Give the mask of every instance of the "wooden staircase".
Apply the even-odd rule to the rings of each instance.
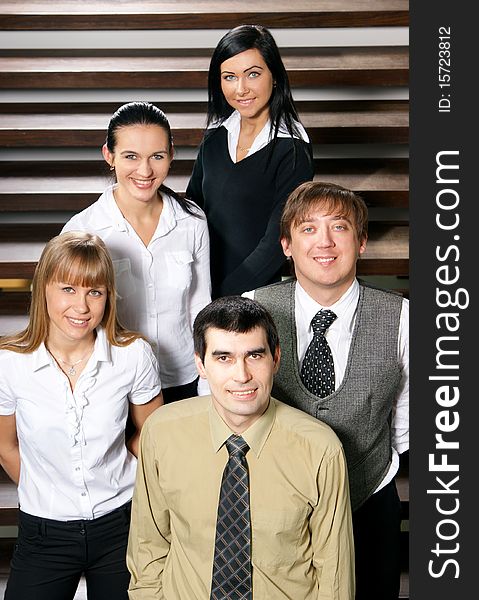
[[[69,217],[97,199],[110,179],[100,152],[110,115],[123,103],[143,98],[159,105],[170,118],[177,153],[166,184],[184,193],[205,125],[207,71],[212,50],[224,31],[241,23],[259,23],[272,29],[285,63],[301,117],[314,145],[315,179],[339,183],[360,192],[370,208],[370,236],[367,250],[359,264],[359,273],[377,283],[407,291],[409,266],[407,209],[409,200],[408,155],[408,43],[389,43],[392,35],[408,26],[408,0],[213,0],[177,1],[127,0],[62,0],[46,2],[35,0],[19,2],[3,1],[0,8],[0,30],[6,42],[0,43],[0,335],[24,325],[29,303],[29,281],[45,242],[58,232]],[[0,530],[10,527],[0,540],[0,596],[8,570],[8,561],[15,541],[10,532],[17,519],[17,491],[0,468]],[[400,598],[409,598],[408,565],[408,459],[402,461],[398,484],[403,510],[403,574]],[[122,41],[105,45],[97,42],[100,31],[105,38]],[[80,589],[77,600],[86,597]],[[289,42],[281,44],[281,34]]]

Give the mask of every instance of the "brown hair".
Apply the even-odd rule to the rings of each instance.
[[[46,298],[46,285],[52,282],[59,281],[87,287],[106,286],[107,296],[104,314],[101,323],[105,330],[109,343],[118,346],[126,346],[142,335],[126,330],[120,324],[117,319],[114,269],[110,255],[103,241],[96,235],[78,231],[70,231],[54,237],[46,244],[36,268],[32,285],[32,293],[29,322],[25,330],[13,335],[6,336],[0,340],[0,348],[22,353],[34,352],[47,339],[49,328],[49,319]]]
[[[315,181],[302,183],[289,196],[283,210],[280,225],[280,237],[291,243],[291,233],[292,229],[307,219],[313,209],[319,206],[328,211],[328,214],[337,214],[347,219],[353,224],[359,241],[367,240],[368,222],[368,210],[362,198],[352,191],[335,184]]]

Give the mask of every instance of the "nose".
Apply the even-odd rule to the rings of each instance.
[[[146,177],[150,176],[152,173],[152,168],[148,158],[146,158],[139,163],[136,170],[138,174],[143,176]]]
[[[329,227],[323,227],[318,230],[315,241],[317,246],[322,248],[326,248],[334,246],[334,241],[330,231]]]
[[[239,77],[238,80],[237,89],[237,93],[240,95],[245,95],[249,90],[247,83],[247,80],[243,77]]]
[[[252,377],[249,371],[248,366],[246,360],[238,360],[235,365],[235,369],[233,377],[234,380],[239,383],[246,383],[251,380]]]
[[[87,300],[87,296],[83,294],[77,294],[75,297],[74,306],[74,310],[79,313],[87,313],[89,310],[89,308]]]

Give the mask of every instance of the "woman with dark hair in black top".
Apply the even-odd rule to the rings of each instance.
[[[203,208],[207,217],[210,234],[213,297],[235,294],[260,287],[279,280],[285,259],[279,241],[279,223],[281,212],[287,197],[299,184],[313,178],[312,150],[310,142],[294,106],[287,74],[277,46],[270,32],[262,26],[242,25],[228,32],[220,41],[215,49],[210,63],[208,83],[208,128],[203,139],[187,190],[187,195]]]

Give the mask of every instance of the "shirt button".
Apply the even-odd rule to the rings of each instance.
[[[81,495],[83,497],[85,497],[87,495],[86,492],[82,492]]]
[[[80,471],[80,467],[76,467],[75,470],[76,471]]]

